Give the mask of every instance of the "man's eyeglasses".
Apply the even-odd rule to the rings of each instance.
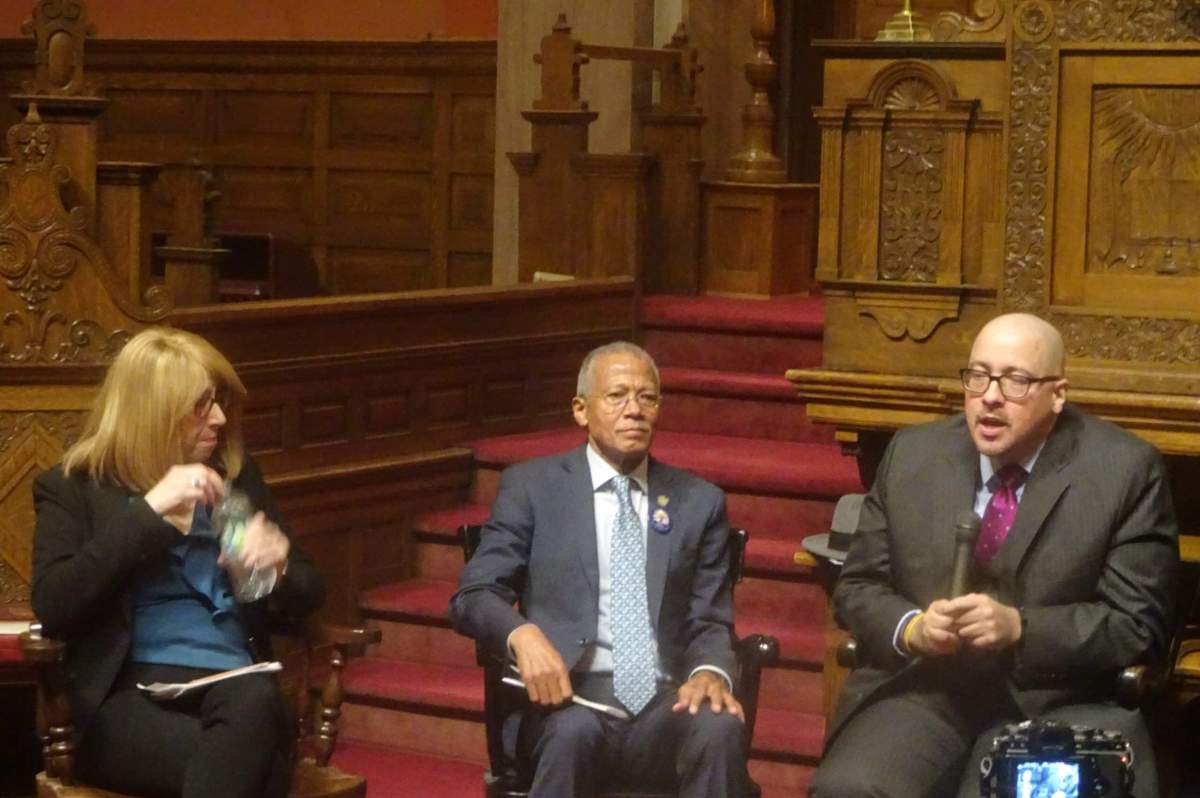
[[[204,392],[194,405],[192,414],[198,418],[207,418],[214,404],[221,406],[223,410],[228,406],[228,393],[224,388],[216,389],[210,388]]]
[[[625,408],[630,401],[635,399],[642,410],[655,410],[660,406],[661,396],[657,393],[646,391],[639,392],[627,391],[611,391],[601,395],[602,402],[609,410],[619,410]]]
[[[959,372],[964,389],[973,394],[985,394],[993,381],[998,383],[1001,393],[1006,399],[1015,400],[1021,399],[1026,397],[1034,384],[1059,380],[1061,376],[1046,376],[1037,378],[1018,373],[1007,373],[999,375],[993,375],[986,371],[968,368],[964,368]]]

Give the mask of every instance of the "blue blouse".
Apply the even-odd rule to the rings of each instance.
[[[130,661],[222,670],[245,666],[252,662],[246,643],[246,633],[241,621],[226,573],[217,563],[220,547],[206,507],[197,504],[191,531],[164,554],[139,572],[134,585],[134,615]]]

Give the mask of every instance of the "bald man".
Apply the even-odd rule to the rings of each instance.
[[[811,794],[822,798],[956,796],[979,797],[979,762],[1003,724],[1035,717],[1122,731],[1135,747],[1136,797],[1154,798],[1159,794],[1153,753],[1141,714],[1120,708],[1111,700],[1116,673],[1128,665],[1160,659],[1167,647],[1177,557],[1176,524],[1163,462],[1154,448],[1114,426],[1068,405],[1062,339],[1053,326],[1029,314],[1009,314],[994,319],[979,332],[963,371],[964,412],[955,417],[898,431],[883,457],[833,598],[838,621],[856,637],[863,665],[846,682]],[[982,516],[981,533],[973,548],[971,592],[952,599],[948,594],[955,549],[954,520],[969,509]]]

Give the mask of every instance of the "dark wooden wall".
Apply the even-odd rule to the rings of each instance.
[[[152,224],[157,231],[170,229],[173,173],[190,162],[211,166],[219,193],[215,224],[217,231],[271,232],[310,247],[326,289],[337,294],[481,285],[491,282],[491,238],[495,95],[495,42],[343,43],[98,41],[88,42],[87,74],[112,104],[100,121],[100,159],[160,162],[167,166],[154,194]],[[11,92],[28,76],[32,60],[29,40],[0,40],[0,91]],[[15,109],[0,106],[0,130],[18,121]]]

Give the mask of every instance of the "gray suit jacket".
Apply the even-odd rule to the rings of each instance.
[[[953,527],[957,514],[973,507],[979,477],[978,456],[962,415],[899,431],[885,453],[834,595],[837,620],[855,636],[868,664],[847,679],[833,733],[884,684],[929,681],[946,675],[945,668],[978,670],[1003,681],[1018,706],[1030,717],[1065,704],[1108,698],[1115,674],[1125,666],[1161,657],[1168,643],[1178,553],[1176,524],[1165,467],[1155,448],[1115,426],[1066,405],[1028,478],[1015,522],[1004,545],[984,572],[976,575],[976,589],[1022,610],[1024,633],[1016,648],[984,661],[968,654],[913,662],[893,649],[893,634],[903,614],[947,596],[954,551]]]
[[[506,657],[508,635],[527,620],[539,625],[571,670],[596,635],[598,608],[598,569],[593,491],[584,445],[568,452],[515,465],[505,471],[477,552],[461,573],[459,587],[450,604],[450,618],[456,630],[477,640],[497,656]],[[651,460],[648,469],[649,494],[654,508],[659,496],[667,496],[671,527],[668,533],[647,532],[647,589],[663,669],[674,679],[684,679],[697,665],[715,665],[734,677],[736,673],[732,641],[732,612],[724,496],[717,487],[686,472]]]

